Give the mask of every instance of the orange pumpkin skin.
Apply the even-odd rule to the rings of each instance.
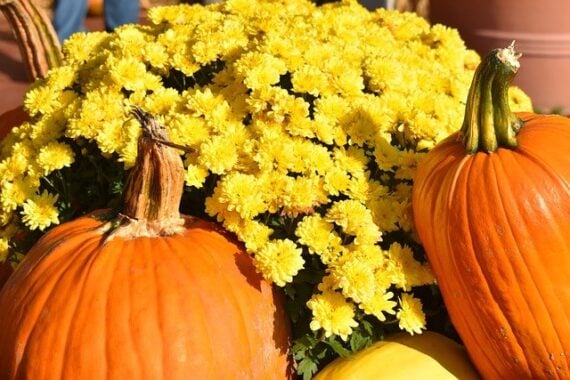
[[[104,7],[103,0],[89,0],[88,3],[88,15],[93,16],[99,17],[103,15],[104,13]]]
[[[29,116],[23,108],[23,105],[12,109],[5,112],[0,115],[0,140],[2,140],[14,127],[19,125],[24,122],[29,120]]]
[[[463,145],[455,134],[429,152],[419,166],[414,185],[413,203],[416,228],[432,266],[452,320],[474,362],[485,379],[511,378],[570,378],[570,153],[570,118],[528,114],[517,114],[524,124],[518,135],[518,147],[513,149],[500,148],[492,153],[478,152],[468,156]]]
[[[8,262],[2,262],[4,263],[0,263],[0,289],[1,289],[13,271],[13,269],[10,263]]]
[[[188,218],[184,234],[167,237],[138,237],[131,240],[116,238],[102,245],[102,221],[87,216],[56,227],[40,239],[8,281],[0,293],[0,373],[2,379],[150,379],[154,380],[199,379],[287,379],[292,375],[288,354],[289,326],[279,295],[255,271],[249,256],[242,247],[220,232],[214,224],[197,219]]]

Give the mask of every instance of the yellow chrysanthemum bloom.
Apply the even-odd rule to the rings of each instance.
[[[0,240],[0,262],[5,262],[8,257],[9,249],[9,238],[1,237]]]
[[[352,331],[358,324],[355,320],[354,304],[348,302],[342,294],[332,291],[324,291],[323,293],[314,295],[307,303],[307,307],[312,311],[313,318],[309,325],[312,330],[323,329],[327,337],[334,335],[340,336],[343,340],[347,340]]]
[[[378,320],[382,321],[386,321],[386,314],[394,315],[397,312],[393,309],[396,307],[397,303],[393,301],[394,293],[390,292],[383,292],[377,291],[371,298],[366,300],[359,305],[361,309],[365,312],[370,315],[374,315]]]
[[[304,261],[301,255],[301,250],[291,240],[275,240],[269,242],[258,251],[254,257],[254,262],[256,266],[266,277],[277,285],[282,286],[291,281],[293,277],[304,267]]]
[[[360,202],[352,200],[337,201],[331,206],[326,215],[327,220],[341,227],[344,233],[355,237],[354,243],[364,245],[369,244],[373,244],[381,240],[381,232],[377,225],[374,224],[371,212]]]
[[[409,246],[403,246],[396,242],[392,244],[387,252],[387,255],[389,259],[386,270],[391,279],[392,283],[405,291],[410,291],[412,287],[429,284],[436,282],[428,265],[419,263],[413,256],[413,252]]]
[[[21,213],[22,221],[32,230],[37,230],[35,229],[43,230],[53,224],[57,224],[59,222],[58,217],[58,211],[55,204],[59,196],[44,191],[42,194],[32,196],[24,202]]]
[[[396,316],[399,322],[399,327],[413,335],[414,334],[421,334],[423,329],[425,329],[426,321],[426,317],[422,310],[422,304],[420,300],[412,295],[404,292],[399,300],[399,308],[396,314]]]
[[[14,180],[10,182],[6,182],[2,183],[0,198],[0,203],[4,211],[10,210],[12,211],[17,209],[17,207],[22,206],[26,201],[32,197],[38,184],[37,185],[38,180],[29,176],[21,177],[14,178]]]
[[[74,160],[74,155],[72,149],[68,144],[57,142],[52,142],[40,147],[37,158],[37,163],[43,171],[43,175],[46,175],[56,170],[62,169],[64,167],[69,167]]]
[[[334,225],[319,215],[310,215],[304,217],[302,221],[296,226],[295,235],[299,238],[299,242],[307,247],[311,253],[318,254],[329,251],[341,245],[341,238],[334,230]]]

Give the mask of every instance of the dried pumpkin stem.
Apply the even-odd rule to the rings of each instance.
[[[510,110],[508,92],[510,84],[520,65],[518,59],[521,56],[514,51],[514,42],[507,48],[493,50],[481,63],[475,73],[468,95],[464,120],[460,133],[468,153],[485,152],[493,152],[500,147],[513,148],[517,146],[516,135],[522,124],[521,120]]]
[[[130,172],[124,194],[124,207],[122,213],[128,217],[139,220],[145,220],[149,222],[180,218],[179,207],[183,192],[185,172],[180,153],[173,147],[169,146],[170,140],[165,128],[160,125],[147,113],[137,108],[132,113],[142,126],[142,133],[138,141],[138,149],[137,158],[133,167]]]
[[[57,36],[49,18],[32,0],[0,0],[0,9],[8,21],[15,36],[26,67],[27,75],[31,81],[44,77],[49,69],[60,66],[62,62],[62,57],[60,44]]]

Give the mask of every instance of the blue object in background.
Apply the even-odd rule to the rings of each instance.
[[[78,32],[86,31],[84,21],[87,14],[87,0],[56,0],[54,5],[53,20],[53,24],[59,38],[62,42],[72,34]],[[111,31],[117,26],[129,23],[135,23],[139,21],[140,7],[139,0],[104,0],[104,18],[106,30]]]

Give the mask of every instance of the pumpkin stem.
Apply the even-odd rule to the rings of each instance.
[[[181,157],[178,151],[169,145],[170,139],[165,128],[158,124],[152,116],[139,108],[135,108],[131,113],[141,123],[142,132],[138,140],[138,147],[137,158],[134,165],[129,174],[124,194],[124,205],[122,214],[130,218],[149,222],[180,218],[179,208],[183,190],[185,173]]]
[[[182,148],[170,141],[167,131],[152,116],[136,106],[130,113],[141,123],[142,131],[137,143],[137,157],[134,164],[129,173],[123,195],[123,207],[120,213],[113,215],[93,215],[104,220],[110,217],[109,221],[98,228],[104,236],[103,244],[117,237],[127,240],[140,237],[152,237],[167,236],[183,233],[187,225],[193,221],[191,217],[182,216],[179,211],[180,204],[183,192],[185,172],[181,156],[177,150]]]
[[[60,66],[62,62],[62,57],[60,44],[56,33],[47,15],[31,0],[0,0],[0,9],[9,23],[18,43],[26,69],[27,75],[31,81],[44,77],[49,69]]]
[[[522,121],[510,110],[508,92],[510,84],[520,66],[518,59],[521,55],[515,52],[514,41],[509,47],[494,50],[481,62],[474,75],[467,99],[465,115],[460,135],[468,153],[475,153],[479,151],[491,153],[501,147],[513,148],[517,146],[516,134],[522,125]]]

